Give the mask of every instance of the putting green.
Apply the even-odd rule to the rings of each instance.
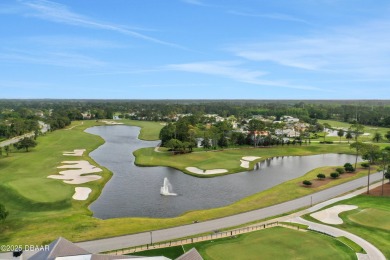
[[[383,209],[370,208],[366,208],[354,214],[348,215],[348,218],[352,221],[361,225],[372,227],[385,229],[390,231],[390,211],[382,210]]]
[[[310,232],[303,232],[280,227],[276,227],[243,235],[236,239],[224,240],[220,242],[216,239],[213,243],[209,243],[196,247],[205,259],[279,259],[356,259],[356,254],[349,248],[337,240],[330,237]]]
[[[30,200],[38,202],[53,202],[62,201],[71,198],[74,193],[74,187],[71,185],[66,185],[61,181],[44,178],[35,178],[25,178],[12,181],[7,184],[11,187],[21,195]]]

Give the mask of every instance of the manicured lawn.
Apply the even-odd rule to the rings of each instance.
[[[359,138],[360,141],[364,141],[364,142],[368,141],[372,141],[373,135],[377,132],[381,133],[383,138],[382,142],[384,142],[389,143],[387,139],[383,136],[389,131],[390,131],[390,128],[377,127],[369,126],[365,126],[364,129],[364,133],[368,133],[371,135],[367,136],[364,136],[360,135]],[[347,129],[352,125],[347,123],[331,120],[318,120],[318,122],[322,124],[326,123],[330,124],[332,128],[342,128]],[[331,140],[335,142],[339,141],[341,139],[337,136],[335,137],[326,137],[326,140]],[[347,140],[344,136],[343,138],[342,136],[341,141],[347,141]],[[354,142],[354,138],[349,141]],[[318,139],[322,141],[322,137]]]
[[[172,247],[158,249],[154,249],[145,251],[138,252],[130,255],[141,256],[146,256],[150,257],[155,256],[164,256],[171,259],[175,259],[180,256],[184,254],[185,252],[182,246],[176,246]]]
[[[216,240],[195,246],[204,259],[213,259],[217,260],[234,259],[325,259],[356,259],[356,254],[349,248],[337,240],[330,237],[310,232],[302,232],[280,227],[276,227],[242,235],[237,238],[225,239],[220,241]]]
[[[189,212],[177,217],[164,219],[140,218],[122,218],[102,220],[91,217],[91,213],[88,209],[88,205],[98,197],[105,183],[109,180],[111,173],[105,169],[101,174],[103,179],[81,185],[85,187],[90,187],[93,191],[87,201],[76,201],[71,198],[75,186],[64,183],[60,180],[47,179],[47,176],[58,172],[57,168],[63,160],[87,160],[94,165],[98,165],[87,155],[104,142],[100,137],[82,132],[87,128],[100,123],[93,121],[84,121],[82,125],[78,122],[72,122],[75,127],[70,130],[58,130],[38,138],[38,146],[27,153],[23,152],[12,152],[9,157],[1,157],[0,162],[0,203],[4,204],[10,213],[5,222],[0,224],[0,244],[46,244],[61,236],[75,242],[165,228],[191,223],[195,219],[201,221],[225,216],[268,206],[312,193],[339,183],[344,180],[333,181],[326,185],[316,188],[306,188],[299,185],[301,179],[292,180],[268,190],[248,197],[225,207],[213,209]],[[245,155],[257,155],[264,157],[280,154],[281,148],[267,148],[263,149],[229,150],[221,152],[207,152],[189,155],[194,157],[190,160],[200,160],[207,159],[204,154],[211,154],[217,157],[211,157],[210,162],[203,162],[203,167],[210,167],[214,159],[217,166],[225,166],[231,163],[233,169],[239,158]],[[349,151],[349,147],[340,145],[328,146],[313,145],[309,146],[285,147],[284,151],[294,154],[309,154],[333,151]],[[83,156],[71,158],[62,155],[62,151],[70,151],[83,148],[87,150]],[[303,178],[315,178],[317,172],[313,171]],[[170,154],[160,153],[165,156]],[[361,172],[357,177],[365,173]],[[156,122],[153,127],[157,128]]]
[[[230,149],[215,151],[202,151],[179,155],[174,155],[169,152],[154,152],[154,148],[143,148],[134,152],[136,159],[135,164],[141,166],[168,166],[190,174],[185,168],[189,166],[197,167],[204,170],[220,168],[227,169],[229,173],[233,173],[247,170],[244,168],[240,167],[240,159],[244,156],[256,156],[262,158],[250,163],[250,168],[253,169],[254,164],[258,161],[277,156],[299,156],[319,154],[330,153],[348,153],[353,154],[354,150],[350,149],[348,144],[345,143],[332,145],[314,144],[309,145],[281,146],[266,148],[254,148]],[[211,177],[209,176],[201,176],[204,177]]]
[[[160,130],[164,127],[164,123],[161,122],[147,121],[127,120],[125,119],[120,121],[127,125],[129,125],[141,127],[140,136],[139,134],[139,139],[148,141],[159,140],[159,136]]]
[[[380,209],[372,208],[366,208],[354,214],[352,214],[348,216],[349,220],[350,220],[358,224],[376,228],[379,228],[387,230],[390,232],[390,211]]]
[[[385,255],[387,259],[390,259],[390,250],[389,246],[390,236],[390,197],[380,197],[362,195],[336,203],[328,207],[341,204],[354,205],[358,206],[358,209],[341,213],[340,216],[343,219],[344,223],[340,225],[334,225],[338,228],[340,228],[357,235],[365,239],[377,247]]]
[[[173,259],[183,254],[183,250],[188,251],[195,247],[205,260],[210,259],[216,260],[237,259],[237,260],[246,259],[329,259],[333,258],[338,259],[356,259],[356,253],[347,246],[336,239],[327,236],[312,232],[303,232],[281,227],[275,227],[264,230],[239,235],[235,237],[218,239],[186,245],[167,248],[150,250],[137,253],[132,255],[147,256],[165,256]]]

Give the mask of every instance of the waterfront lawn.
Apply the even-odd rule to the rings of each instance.
[[[139,139],[149,141],[159,140],[159,135],[160,131],[164,126],[165,123],[161,122],[148,121],[144,121],[130,120],[125,119],[120,121],[121,122],[127,125],[136,126],[137,126],[141,128],[140,133],[138,137]]]
[[[253,169],[256,162],[277,156],[299,156],[319,154],[330,153],[340,153],[353,154],[354,150],[349,148],[349,145],[345,143],[330,145],[325,145],[312,143],[311,145],[302,145],[278,146],[266,148],[254,148],[232,149],[213,151],[206,151],[175,155],[169,152],[155,152],[153,148],[143,148],[134,152],[135,158],[136,156],[135,164],[139,166],[166,166],[175,168],[188,174],[195,175],[192,173],[187,171],[185,168],[190,166],[199,168],[204,170],[219,169],[217,168],[227,169],[229,174]],[[250,163],[250,168],[248,169],[240,167],[240,160],[244,156],[256,156],[261,158]],[[216,175],[196,175],[199,177],[212,177]]]

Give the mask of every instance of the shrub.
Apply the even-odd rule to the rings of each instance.
[[[318,143],[323,144],[333,144],[333,141],[321,141]]]
[[[355,170],[353,166],[351,165],[353,164],[347,163],[345,165],[344,163],[344,168],[346,172],[354,172]]]
[[[340,173],[338,174],[343,174],[345,171],[345,169],[340,167],[338,168],[336,168],[336,172]]]
[[[331,178],[335,179],[339,177],[341,175],[337,172],[334,172],[330,174]]]
[[[362,164],[361,162],[361,166],[364,168],[367,168],[371,165],[367,162],[363,162]]]
[[[322,179],[326,178],[325,174],[321,173],[320,172],[317,176],[318,179]]]
[[[302,183],[307,186],[308,186],[312,185],[311,181],[307,180],[304,180]]]

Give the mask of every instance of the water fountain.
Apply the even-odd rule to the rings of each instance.
[[[163,185],[160,189],[160,194],[166,196],[176,196],[177,194],[172,192],[172,186],[169,181],[167,177],[165,177],[164,180]]]

